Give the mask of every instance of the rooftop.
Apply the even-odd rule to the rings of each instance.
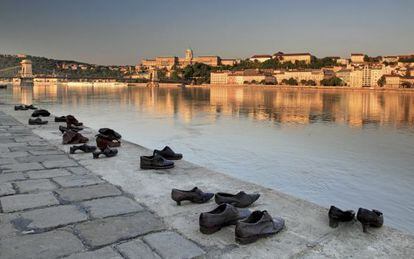
[[[271,55],[267,55],[263,54],[264,55],[254,55],[250,58],[271,58],[272,56]]]

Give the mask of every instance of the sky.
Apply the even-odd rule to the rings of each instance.
[[[257,54],[271,54],[281,51],[286,53],[295,52],[309,52],[318,57],[331,56],[347,57],[354,52],[362,52],[372,56],[414,53],[414,29],[412,21],[414,14],[414,0],[287,0],[283,1],[271,0],[123,0],[0,0],[0,54],[15,54],[19,53],[61,59],[67,59],[105,65],[137,64],[141,58],[151,58],[157,56],[184,56],[184,50],[191,47],[196,55],[218,55],[223,58],[245,58]]]

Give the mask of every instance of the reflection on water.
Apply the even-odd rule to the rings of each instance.
[[[257,120],[270,121],[283,124],[288,123],[307,124],[324,121],[339,124],[346,124],[352,127],[362,127],[367,124],[380,125],[392,125],[396,127],[412,127],[414,122],[414,93],[359,91],[335,90],[293,90],[264,88],[222,87],[207,88],[197,87],[181,89],[177,87],[172,87],[156,89],[149,89],[142,87],[119,88],[115,87],[72,87],[52,85],[36,85],[33,89],[29,88],[12,87],[14,102],[31,103],[35,100],[75,105],[82,105],[88,103],[92,100],[104,97],[106,101],[123,106],[132,105],[139,109],[144,107],[160,114],[180,114],[184,120],[190,121],[197,112],[213,113],[218,115],[247,117]],[[212,120],[217,119],[213,115]]]
[[[183,89],[176,87],[153,89],[142,87],[68,87],[64,85],[38,85],[31,89],[16,87],[0,93],[4,97],[16,103],[34,103],[50,110],[57,115],[74,114],[93,128],[110,127],[117,129],[127,139],[151,148],[160,148],[167,144],[184,153],[186,159],[233,176],[285,192],[327,206],[334,204],[354,211],[359,207],[376,208],[385,211],[387,224],[414,233],[414,198],[414,170],[414,93],[337,90],[289,90],[265,88],[222,87],[204,88],[200,87]]]

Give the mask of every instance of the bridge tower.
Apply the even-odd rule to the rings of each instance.
[[[21,86],[33,86],[33,78],[32,65],[32,61],[27,59],[23,59],[25,60],[22,60],[20,64],[21,64],[20,79],[21,80],[20,82]]]
[[[33,78],[32,67],[32,62],[30,60],[26,59],[25,59],[21,61],[21,72],[20,76],[23,78]]]
[[[156,69],[154,69],[150,71],[150,80],[147,84],[147,87],[159,87],[159,83],[158,70]]]

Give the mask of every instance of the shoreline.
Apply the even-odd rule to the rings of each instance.
[[[340,91],[375,92],[393,92],[414,93],[414,88],[392,88],[370,87],[359,87],[357,88],[345,86],[306,86],[300,85],[296,86],[282,85],[272,85],[250,84],[213,84],[191,85],[183,85],[179,83],[159,83],[159,88],[211,88],[215,87],[244,88],[257,89],[255,88],[266,89],[289,90],[319,90]],[[75,82],[80,85],[67,85],[71,82],[38,82],[33,85],[65,85],[69,87],[77,87],[81,86],[82,82]],[[125,86],[140,87],[146,87],[147,83],[125,83],[124,82]],[[94,87],[91,82],[83,82],[86,86],[90,87]],[[15,84],[9,82],[5,82],[5,84],[16,86]],[[112,86],[115,87],[124,87],[122,86]],[[101,84],[98,81],[97,84]]]
[[[393,256],[404,257],[410,257],[414,249],[414,236],[386,226],[379,229],[370,229],[370,234],[363,234],[361,225],[357,221],[342,225],[336,229],[328,228],[327,209],[308,201],[302,200],[275,190],[237,179],[185,161],[178,161],[175,168],[164,172],[152,171],[143,171],[139,169],[139,155],[147,155],[152,151],[135,143],[124,141],[116,158],[94,160],[87,154],[68,155],[80,164],[112,183],[120,186],[137,200],[161,217],[168,226],[198,244],[210,253],[217,249],[223,257],[249,256],[264,257],[277,254],[283,257],[347,257],[351,256],[364,257],[388,257]],[[251,209],[266,209],[274,216],[282,216],[286,221],[286,229],[274,237],[246,246],[238,246],[234,241],[234,228],[225,228],[216,234],[207,236],[201,234],[198,230],[198,213],[215,208],[215,203],[176,206],[169,196],[171,188],[189,189],[198,185],[202,190],[215,192],[219,191],[236,192],[243,190],[250,192],[258,192],[262,194],[261,198]],[[50,143],[68,154],[69,146],[61,146],[61,135],[56,130],[58,124],[52,122],[44,126],[27,126]],[[30,112],[13,111],[11,105],[1,105],[0,110],[10,115],[26,125]],[[82,134],[91,138],[96,134],[95,130],[87,128]],[[50,116],[49,121],[54,118]]]
[[[346,91],[353,91],[372,92],[370,91],[379,92],[401,92],[414,93],[414,88],[382,88],[378,87],[374,88],[370,87],[355,88],[351,87],[329,86],[299,86],[277,85],[271,85],[249,84],[238,85],[226,84],[203,84],[201,85],[185,85],[184,89],[185,88],[211,88],[215,87],[232,88],[243,88],[258,89],[256,88],[265,89],[290,90],[330,90],[335,91],[339,90]],[[160,88],[170,88],[181,87],[181,84],[175,83],[160,83]],[[128,83],[128,86],[146,87],[146,83]]]

